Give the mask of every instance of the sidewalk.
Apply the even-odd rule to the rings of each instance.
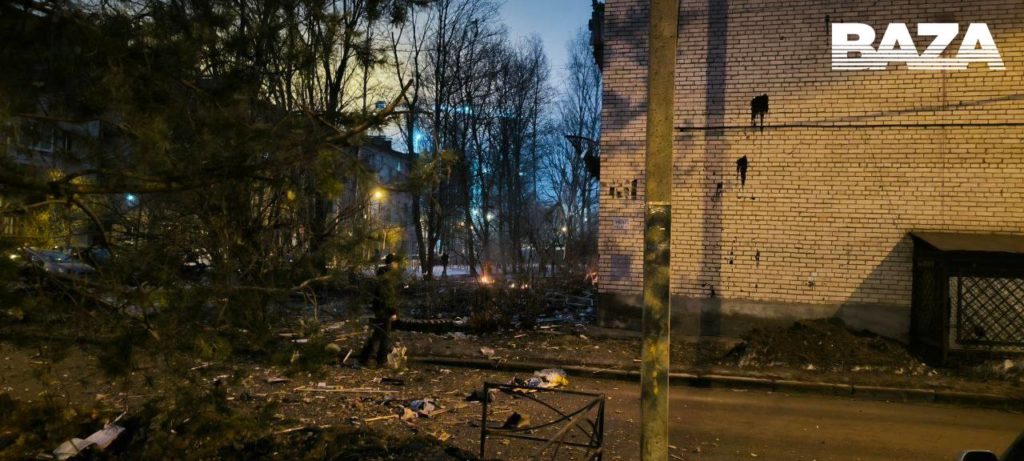
[[[1018,377],[993,378],[982,374],[930,368],[902,351],[900,347],[876,338],[844,338],[834,331],[825,331],[836,344],[815,344],[813,350],[800,351],[792,361],[771,353],[775,350],[792,351],[776,344],[761,344],[756,337],[747,342],[734,338],[713,338],[675,337],[671,346],[672,364],[671,381],[676,384],[703,387],[750,388],[781,392],[799,392],[900,401],[937,402],[1001,408],[1024,408],[1024,387]],[[639,336],[632,332],[581,327],[562,327],[525,332],[472,336],[399,332],[398,338],[409,350],[412,359],[420,363],[512,371],[533,371],[551,367],[563,368],[572,375],[599,378],[639,380]],[[788,333],[784,337],[803,342],[820,333],[811,326],[811,333],[802,336]],[[837,344],[843,349],[830,351]]]

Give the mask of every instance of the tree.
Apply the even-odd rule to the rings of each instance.
[[[584,256],[583,264],[587,262],[586,257],[596,254],[596,217],[598,179],[588,169],[585,155],[591,150],[597,150],[596,142],[600,137],[601,91],[601,74],[592,56],[588,31],[581,29],[569,44],[569,60],[557,120],[550,133],[554,146],[545,160],[551,191],[548,199],[553,203],[565,235],[567,254]]]
[[[357,248],[366,244],[364,218],[368,174],[353,153],[363,134],[387,121],[404,89],[393,89],[391,106],[373,113],[351,108],[360,88],[348,84],[356,73],[359,47],[376,46],[364,32],[386,16],[399,23],[420,0],[342,0],[167,2],[153,0],[141,2],[102,2],[38,1],[0,4],[0,61],[13,71],[0,75],[0,120],[13,147],[0,156],[0,183],[8,205],[0,213],[58,212],[116,255],[89,283],[59,281],[88,305],[114,315],[126,335],[141,329],[156,339],[163,332],[199,333],[195,323],[269,333],[273,313],[292,291],[309,292],[320,283],[344,283],[343,273],[364,263]],[[34,125],[60,134],[60,147],[43,151],[33,148]],[[210,267],[196,284],[198,267]]]

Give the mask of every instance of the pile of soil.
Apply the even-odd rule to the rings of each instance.
[[[840,319],[798,321],[786,328],[755,329],[745,336],[743,342],[729,353],[723,363],[744,368],[797,367],[807,370],[836,371],[886,371],[901,374],[927,374],[932,370],[912,355],[901,343],[866,332],[851,330]]]

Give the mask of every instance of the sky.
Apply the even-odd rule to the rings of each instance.
[[[568,61],[567,45],[579,29],[586,27],[591,16],[591,0],[505,0],[501,13],[502,19],[506,25],[513,40],[536,34],[541,38],[551,66],[553,82],[557,84],[561,79],[561,74]]]

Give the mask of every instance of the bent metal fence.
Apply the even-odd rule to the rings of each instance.
[[[507,384],[485,383],[481,426],[480,459],[486,459],[489,438],[519,441],[533,447],[524,452],[529,460],[563,460],[576,459],[592,461],[603,460],[603,450],[605,395]],[[494,411],[500,395],[510,399],[515,402],[525,402],[521,409],[536,415],[542,414],[550,416],[534,422],[516,412],[517,418],[509,418],[502,423],[490,420],[489,415]]]

